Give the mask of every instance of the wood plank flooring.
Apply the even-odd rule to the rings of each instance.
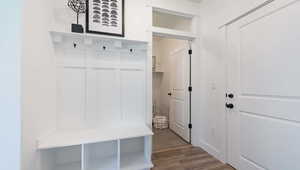
[[[188,143],[182,139],[172,131],[169,129],[163,129],[161,130],[157,129],[153,129],[154,133],[153,140],[153,151],[155,152],[167,149],[181,146],[188,145]]]
[[[188,145],[186,146],[172,149],[153,153],[152,158],[154,164],[154,168],[151,169],[153,170],[234,170],[233,168],[219,161],[200,148],[191,146],[192,145]]]

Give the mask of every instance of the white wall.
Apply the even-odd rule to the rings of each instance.
[[[221,160],[225,161],[226,143],[226,128],[225,121],[226,117],[224,108],[225,102],[226,75],[225,71],[226,57],[224,54],[225,42],[225,29],[219,29],[219,27],[249,10],[266,0],[245,0],[241,1],[231,0],[203,0],[201,4],[200,13],[202,20],[201,34],[202,36],[202,53],[200,70],[201,74],[201,106],[197,126],[199,129],[199,144],[209,152]]]
[[[1,161],[0,168],[2,170],[20,170],[20,142],[21,138],[20,127],[20,76],[21,40],[21,12],[22,4],[20,0],[12,0],[6,2],[1,5],[0,10],[0,17],[1,23],[0,32],[1,36],[0,43],[1,58],[0,75],[1,79],[0,88],[0,111],[1,115],[0,124],[0,149],[2,153],[0,157]]]
[[[150,7],[146,5],[149,0],[126,0],[125,3],[125,39],[145,41],[149,41],[149,34],[147,31],[151,25],[152,15],[152,11]],[[61,31],[70,32],[71,28],[71,23],[76,23],[76,14],[66,5],[68,0],[55,0],[51,3],[53,3],[53,15],[54,19],[51,25],[51,30],[57,30]],[[85,30],[85,14],[81,14],[80,17],[79,23],[83,25]]]
[[[22,170],[40,170],[39,163],[39,153],[36,149],[36,142],[38,137],[39,137],[48,131],[55,128],[56,118],[56,111],[55,88],[56,84],[55,79],[55,64],[53,56],[53,50],[51,40],[48,31],[52,16],[52,1],[42,0],[25,0],[24,2],[25,8],[23,12],[23,32],[22,66],[21,74],[22,78],[22,126]]]

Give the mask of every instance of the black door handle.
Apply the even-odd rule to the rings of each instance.
[[[234,98],[234,94],[230,93],[229,95],[228,93],[228,97],[232,99]]]
[[[231,103],[226,103],[226,107],[230,109],[233,109],[234,107],[235,106]]]
[[[170,92],[167,94],[170,96],[172,96],[172,93]]]

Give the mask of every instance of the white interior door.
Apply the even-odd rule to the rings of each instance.
[[[227,43],[229,60],[228,67],[228,93],[234,93],[234,98],[227,98],[227,104],[233,103],[234,109],[227,108],[228,126],[228,162],[239,170],[296,170],[300,169],[300,100],[300,19],[300,4],[299,0],[275,0],[275,1],[237,22],[227,27]]]
[[[171,93],[170,98],[170,128],[176,133],[180,136],[187,141],[189,141],[189,133],[188,122],[189,118],[188,107],[188,100],[187,96],[188,82],[188,75],[187,68],[188,61],[187,63],[188,57],[188,49],[184,48],[183,48],[171,54],[171,68],[170,77],[171,75],[170,89]]]

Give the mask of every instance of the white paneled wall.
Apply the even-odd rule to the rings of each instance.
[[[57,85],[58,85],[57,92],[57,102],[58,109],[57,116],[58,124],[58,128],[83,128],[84,126],[83,122],[85,110],[85,90],[86,86],[85,79],[85,70],[81,68],[72,68],[58,68],[59,77]]]
[[[102,122],[102,126],[106,126],[107,124],[112,123],[111,120],[118,122],[121,120],[120,113],[120,90],[118,90],[119,86],[119,72],[114,69],[92,69],[87,72],[87,103],[86,117],[87,123],[90,127],[95,128],[99,122]],[[106,114],[100,114],[104,112]]]
[[[141,43],[145,48],[127,46],[121,42],[108,41],[96,42],[91,45],[87,45],[83,40],[77,39],[67,39],[55,45],[57,68],[58,123],[58,129],[83,128],[95,128],[112,126],[122,121],[122,123],[145,123],[145,108],[146,94],[145,87],[146,75],[145,71],[146,61],[146,44]]]
[[[145,77],[143,72],[134,70],[128,70],[124,69],[126,70],[121,70],[121,105],[122,119],[129,123],[132,122],[145,122],[145,106],[144,102],[145,96],[144,92],[145,92]]]

